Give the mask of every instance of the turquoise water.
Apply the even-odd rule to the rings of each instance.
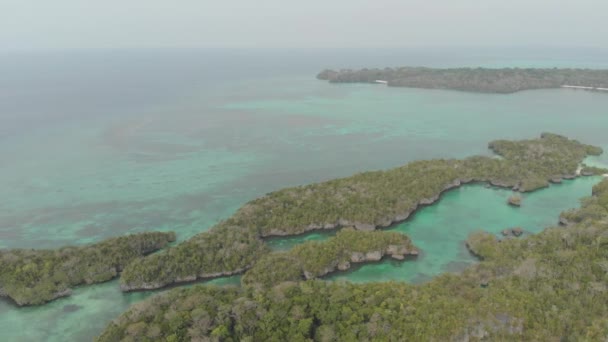
[[[338,230],[328,230],[326,231],[315,231],[307,233],[301,235],[286,237],[275,237],[266,239],[266,242],[273,251],[285,251],[290,249],[297,245],[305,242],[316,241],[322,241],[334,236]]]
[[[176,230],[180,241],[205,230],[249,200],[279,188],[350,175],[359,171],[390,168],[418,159],[488,154],[487,142],[497,138],[528,138],[549,130],[608,148],[607,94],[567,90],[530,91],[511,95],[486,95],[447,91],[389,88],[373,85],[333,85],[313,79],[316,71],[329,66],[340,67],[343,60],[335,57],[329,65],[321,57],[277,60],[265,56],[244,61],[234,57],[224,59],[189,52],[175,53],[110,57],[86,56],[75,60],[50,57],[43,63],[23,58],[13,61],[0,56],[0,167],[0,188],[4,194],[0,206],[0,248],[48,248],[71,244],[83,244],[126,233],[153,230]],[[516,210],[505,205],[508,191],[469,186],[447,193],[437,205],[420,210],[412,219],[394,228],[411,236],[424,253],[416,262],[395,263],[387,262],[361,267],[345,277],[353,281],[396,279],[420,282],[438,273],[457,269],[472,261],[461,245],[469,231],[483,229],[497,232],[505,227],[520,226],[532,233],[555,222],[561,210],[576,206],[580,197],[590,194],[595,179],[585,178],[526,195],[523,208]],[[19,308],[0,300],[0,340],[15,341],[51,340],[90,340],[112,318],[148,293],[120,294],[116,282],[76,289],[75,295],[39,308]],[[421,53],[416,59],[368,56],[350,64],[373,65],[426,64],[427,58]],[[602,65],[582,58],[577,60],[508,60],[511,65]],[[322,239],[325,235],[314,234],[270,243],[277,249],[286,249],[305,239]],[[465,65],[500,65],[506,62],[494,59],[468,59]],[[433,55],[433,64],[455,64]],[[593,160],[597,164],[608,163],[607,155]],[[238,277],[218,281],[238,284]]]
[[[0,325],[2,341],[20,342],[39,341],[89,341],[97,334],[113,319],[117,317],[131,305],[159,292],[159,291],[140,292],[124,294],[119,290],[118,280],[89,287],[82,287],[75,290],[72,296],[55,301],[40,307],[15,308],[6,303],[0,303]],[[240,276],[221,279],[217,279],[207,282],[208,284],[223,285],[240,285]]]

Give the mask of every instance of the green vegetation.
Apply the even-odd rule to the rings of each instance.
[[[380,260],[386,255],[398,260],[403,260],[406,256],[418,254],[418,250],[413,246],[409,238],[401,233],[374,231],[369,232],[357,231],[351,228],[345,228],[338,232],[336,236],[322,242],[312,241],[301,244],[286,252],[280,252],[268,254],[255,263],[252,269],[248,270],[242,278],[243,284],[270,287],[281,282],[318,278],[337,270],[344,271],[350,268],[351,263],[360,263]]]
[[[579,209],[574,209],[563,212],[560,216],[560,222],[568,226],[574,224],[589,224],[587,223],[603,220],[608,220],[607,216],[608,206],[608,180],[604,180],[593,188],[593,196],[582,200],[582,207]]]
[[[477,68],[463,68],[441,69],[418,67],[403,67],[399,68],[348,70],[333,71],[326,70],[318,74],[316,78],[336,83],[373,83],[378,80],[387,81],[389,86],[435,89],[448,89],[477,92],[492,93],[512,93],[523,90],[538,89],[559,88],[565,85],[598,88],[608,88],[608,70],[572,69],[530,69],[508,68],[499,69]]]
[[[277,191],[252,201],[239,210],[231,219],[237,226],[258,228],[260,236],[290,235],[303,233],[310,230],[352,225],[359,229],[371,229],[383,227],[406,218],[421,205],[434,203],[442,192],[468,182],[489,182],[496,186],[514,188],[522,192],[531,191],[548,186],[549,180],[555,176],[574,176],[579,165],[586,156],[601,153],[600,149],[557,135],[545,133],[538,139],[515,141],[498,140],[490,143],[489,148],[504,158],[473,157],[462,160],[435,160],[414,162],[391,170],[360,173],[350,177]]]
[[[498,140],[490,143],[489,148],[503,158],[473,157],[462,160],[436,160],[412,162],[404,166],[384,171],[365,172],[348,177],[315,184],[288,188],[267,194],[244,205],[232,217],[206,232],[160,254],[147,257],[128,266],[120,277],[122,290],[151,289],[162,287],[170,284],[243,272],[269,250],[259,238],[273,236],[297,235],[313,230],[353,226],[360,230],[371,230],[404,220],[420,206],[431,204],[439,199],[440,193],[470,182],[488,182],[496,186],[511,188],[524,192],[548,186],[550,180],[556,177],[576,177],[577,168],[586,156],[600,154],[602,149],[557,135],[545,133],[538,139],[515,141]],[[607,171],[598,169],[597,174]]]
[[[121,290],[126,291],[138,289],[155,289],[176,283],[189,282],[201,279],[230,275],[243,272],[270,250],[253,231],[238,228],[221,223],[208,232],[200,234],[177,246],[147,257],[133,261],[124,271],[121,276]]]
[[[581,175],[586,176],[594,175],[598,175],[604,173],[606,170],[604,168],[589,166],[582,164],[581,173]]]
[[[500,341],[507,340],[530,341],[602,341],[608,338],[608,206],[608,179],[594,188],[594,197],[584,200],[582,209],[572,211],[581,221],[566,228],[549,228],[539,234],[519,239],[509,239],[498,242],[494,236],[483,233],[472,235],[467,244],[483,259],[480,263],[469,268],[459,275],[444,274],[423,285],[390,282],[386,283],[356,284],[315,280],[283,283],[271,288],[225,288],[198,286],[188,289],[175,289],[137,304],[110,324],[100,337],[98,341],[149,341],[158,340],[177,341],[200,340],[243,341],[334,341],[403,340],[426,341],[477,340]]]
[[[55,250],[31,250],[24,249],[4,250],[0,251],[0,296],[10,297],[17,305],[38,305],[71,294],[70,288],[78,285],[104,282],[116,277],[127,264],[136,259],[165,247],[168,243],[175,240],[175,233],[148,232],[109,239],[96,244],[80,247],[66,247]]]

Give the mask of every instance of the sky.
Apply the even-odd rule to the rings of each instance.
[[[511,46],[608,47],[608,1],[603,0],[321,0],[54,0],[0,0],[0,50],[107,48],[203,47],[242,48],[256,47],[285,48],[342,48],[436,46]]]

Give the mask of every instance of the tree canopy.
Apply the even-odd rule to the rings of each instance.
[[[73,286],[104,282],[117,277],[127,264],[136,259],[165,247],[171,242],[175,240],[175,233],[148,232],[107,239],[99,243],[78,247],[65,247],[54,250],[18,249],[0,250],[0,296],[10,297],[17,305],[39,305],[57,298],[69,295]]]
[[[570,211],[580,219],[570,226],[548,228],[539,234],[498,242],[495,237],[482,233],[472,235],[467,244],[483,259],[459,275],[445,274],[421,285],[393,282],[361,284],[315,280],[284,282],[269,288],[196,286],[188,289],[174,289],[137,304],[107,326],[97,341],[152,341],[162,339],[170,341],[208,340],[235,341],[367,341],[375,340],[456,341],[482,340],[565,341],[601,341],[608,337],[608,179],[594,188],[594,196],[583,200],[581,209]]]

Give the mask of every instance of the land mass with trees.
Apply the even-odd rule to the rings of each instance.
[[[446,89],[475,92],[492,93],[514,93],[519,91],[537,89],[546,89],[566,87],[593,90],[608,90],[608,70],[574,69],[499,68],[448,68],[444,69],[421,67],[402,67],[398,68],[372,69],[363,69],[357,70],[345,69],[337,71],[331,70],[325,70],[317,75],[318,79],[336,83],[385,83],[389,86],[398,87],[407,87],[431,89]]]
[[[408,257],[415,257],[420,253],[405,234],[394,232],[370,231],[358,231],[352,228],[344,228],[333,237],[325,241],[309,241],[296,246],[287,252],[277,252],[268,254],[263,257],[249,270],[243,276],[242,283],[247,286],[253,286],[270,287],[286,281],[294,281],[319,278],[331,273],[350,269],[352,264],[381,261],[386,255],[396,260],[404,260]]]
[[[117,277],[119,273],[127,264],[136,259],[156,251],[166,246],[175,239],[175,233],[148,232],[107,239],[99,243],[78,247],[65,247],[54,250],[18,249],[0,250],[0,296],[9,298],[18,305],[40,305],[58,298],[70,295],[74,286],[104,282]]]
[[[566,212],[572,222],[567,226],[550,227],[538,234],[515,239],[497,240],[494,235],[483,232],[472,234],[467,241],[468,247],[482,260],[459,274],[444,274],[422,285],[393,282],[361,284],[315,280],[283,282],[271,287],[235,287],[197,286],[190,288],[178,288],[138,303],[108,325],[97,341],[177,341],[196,340],[207,341],[400,341],[405,340],[428,341],[502,341],[506,340],[529,341],[604,341],[608,335],[608,178],[594,187],[592,197],[583,200],[581,208]]]
[[[230,218],[178,245],[130,263],[121,274],[121,288],[125,291],[155,289],[174,284],[241,273],[251,268],[271,250],[264,242],[265,237],[296,235],[316,230],[350,227],[364,231],[370,231],[405,220],[420,206],[429,205],[437,201],[442,193],[467,183],[482,182],[523,192],[536,190],[550,185],[548,181],[576,177],[580,174],[606,173],[603,169],[580,166],[586,156],[602,154],[601,148],[581,143],[556,134],[544,133],[540,138],[517,141],[498,140],[490,143],[489,148],[502,158],[480,156],[463,159],[443,159],[413,162],[404,166],[384,171],[365,172],[349,177],[276,191],[247,203]]]
[[[482,182],[523,192],[537,190],[561,179],[608,172],[604,169],[587,167],[581,164],[586,156],[602,154],[602,149],[554,134],[546,133],[535,139],[516,141],[498,140],[490,143],[489,148],[502,158],[480,156],[463,159],[443,159],[413,162],[404,166],[384,171],[365,172],[349,177],[276,191],[247,203],[228,219],[186,241],[157,253],[153,253],[175,239],[174,233],[149,233],[113,239],[89,246],[63,248],[55,251],[7,250],[0,253],[0,295],[8,297],[20,305],[41,304],[59,297],[69,295],[71,287],[110,280],[120,274],[120,286],[123,291],[159,289],[170,285],[249,272],[244,278],[244,283],[266,287],[281,281],[321,277],[329,272],[350,267],[350,263],[373,261],[384,254],[399,258],[415,251],[406,236],[357,234],[348,230],[328,242],[304,244],[285,254],[272,254],[264,239],[273,236],[297,235],[315,230],[351,227],[360,232],[369,232],[407,219],[418,207],[433,204],[446,191],[470,182]],[[264,273],[263,265],[293,262],[281,272]],[[564,214],[562,222],[579,222],[574,214]]]

